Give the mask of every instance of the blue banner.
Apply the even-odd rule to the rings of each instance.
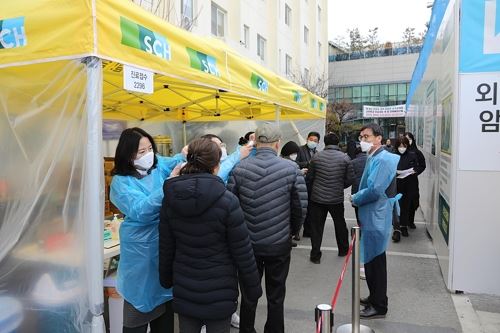
[[[460,73],[487,72],[493,72],[500,71],[500,0],[462,0],[460,31]]]

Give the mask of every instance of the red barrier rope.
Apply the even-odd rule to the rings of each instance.
[[[331,304],[332,308],[332,312],[333,314],[335,308],[339,292],[343,282],[345,273],[346,271],[348,262],[352,253],[354,243],[355,239],[355,234],[353,234],[353,237],[347,253],[341,273],[339,277],[335,292],[332,296]]]

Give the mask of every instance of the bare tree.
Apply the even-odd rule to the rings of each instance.
[[[298,71],[289,75],[289,78],[294,82],[298,84],[319,97],[326,98],[328,94],[328,79],[327,74],[324,73],[316,75],[312,74],[308,72],[302,72]]]
[[[349,39],[349,47],[351,52],[358,51],[362,51],[365,49],[366,45],[366,38],[361,35],[358,28],[353,28],[355,29],[348,29]]]
[[[368,36],[366,39],[367,43],[366,47],[370,50],[373,51],[378,50],[380,47],[380,43],[378,37],[378,27],[373,27],[375,28],[369,29]]]
[[[187,15],[183,15],[188,8],[189,7],[182,8],[180,13],[175,11],[175,2],[179,0],[130,0],[137,4],[155,15],[168,22],[176,26],[188,31],[192,31],[192,29],[199,17],[203,7],[200,7],[196,13],[192,12],[192,18]]]
[[[341,137],[350,130],[344,122],[351,114],[354,109],[353,105],[346,101],[328,103],[326,119],[326,131],[337,133]]]
[[[419,38],[416,36],[415,32],[415,28],[406,27],[404,31],[402,36],[403,42],[407,47],[418,44],[421,42]]]

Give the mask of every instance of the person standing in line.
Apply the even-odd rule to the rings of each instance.
[[[307,188],[308,196],[311,197],[311,183],[309,177],[307,173],[309,167],[309,163],[312,157],[317,151],[317,147],[319,143],[320,137],[320,133],[312,131],[308,135],[306,144],[300,147],[297,157],[296,161],[299,166],[299,168],[305,172],[305,179]],[[303,237],[310,237],[310,222],[311,218],[308,210],[306,217],[304,221],[303,230]],[[301,239],[299,237],[297,240]]]
[[[351,189],[351,196],[358,192],[359,186],[361,180],[368,156],[366,152],[362,152],[359,144],[356,144],[355,157],[350,161],[353,167],[354,173],[354,177]],[[358,212],[358,207],[354,206],[357,223],[360,227],[360,222]]]
[[[163,186],[164,198],[160,214],[159,235],[159,272],[161,285],[167,288],[173,287],[173,309],[179,316],[180,333],[199,333],[203,324],[208,332],[229,333],[232,314],[236,311],[238,295],[238,276],[242,282],[241,287],[251,300],[256,301],[263,294],[248,231],[238,200],[231,192],[227,191],[221,178],[217,176],[220,165],[221,150],[217,144],[209,139],[198,139],[189,144],[186,164],[180,171],[180,176],[167,180]]]
[[[280,153],[281,157],[288,161],[290,161],[293,165],[298,167],[298,164],[296,162],[297,155],[299,150],[299,146],[293,141],[289,141],[284,145],[283,146]],[[292,247],[297,247],[298,244],[295,242],[293,240],[300,240],[300,230],[297,234],[293,235],[292,234]],[[303,175],[306,172],[303,170],[300,171]]]
[[[409,145],[408,150],[413,151],[417,156],[418,161],[418,165],[415,169],[416,175],[419,176],[426,168],[426,163],[425,158],[422,152],[417,148],[414,136],[412,133],[406,131],[405,136],[409,141]],[[419,193],[418,176],[417,179],[417,193],[414,197],[410,205],[409,216],[409,229],[416,229],[416,226],[414,222],[415,213],[419,206]]]
[[[386,193],[393,192],[391,188],[395,188],[395,178],[397,165],[399,161],[399,156],[388,152],[382,148],[382,130],[378,124],[368,124],[361,129],[359,141],[360,140],[361,149],[369,154],[358,192],[351,197],[352,203],[359,208],[359,217],[362,228],[361,239],[361,259],[364,264],[366,279],[369,291],[369,297],[361,299],[361,304],[366,307],[360,312],[360,318],[367,319],[385,317],[388,310],[386,250],[391,233],[394,207],[396,201],[400,196],[391,197]]]
[[[405,137],[401,137],[396,141],[397,153],[400,157],[400,158],[397,168],[397,192],[403,195],[399,201],[400,209],[400,229],[402,236],[407,237],[409,236],[408,230],[410,219],[410,213],[413,209],[413,205],[418,195],[418,178],[415,169],[418,169],[418,159],[417,154],[413,151],[408,149],[410,145],[409,140]],[[397,230],[394,230],[393,239],[397,238]]]
[[[267,318],[264,329],[264,333],[284,333],[284,302],[286,291],[286,281],[289,270],[291,251],[291,240],[290,235],[299,231],[305,217],[307,205],[307,190],[299,169],[288,161],[277,156],[280,146],[281,133],[278,127],[269,123],[265,123],[257,128],[255,135],[257,152],[253,158],[244,160],[233,170],[228,183],[228,189],[234,193],[239,199],[249,231],[259,273],[261,278],[265,274],[265,280],[267,303]],[[255,333],[255,316],[258,302],[253,300],[242,289],[240,313],[240,333]]]
[[[324,142],[325,146],[324,150],[315,154],[311,160],[308,172],[312,188],[309,208],[311,219],[311,240],[312,248],[310,254],[310,261],[316,264],[320,264],[321,254],[321,246],[323,235],[325,222],[328,212],[332,216],[334,223],[336,240],[338,247],[338,256],[343,256],[347,255],[349,246],[348,233],[344,216],[344,189],[348,187],[353,183],[354,177],[354,171],[349,157],[341,151],[338,145],[340,140],[337,135],[333,133],[328,133],[324,138]]]
[[[388,152],[395,153],[394,146],[393,148],[392,143],[390,139],[387,139],[385,144],[385,148]]]
[[[174,319],[172,307],[172,289],[163,288],[160,284],[158,269],[158,229],[160,208],[163,198],[162,186],[174,167],[185,160],[184,154],[177,154],[173,158],[157,155],[157,149],[153,137],[140,128],[135,127],[124,130],[121,135],[115,153],[115,166],[112,172],[114,176],[110,188],[110,200],[125,216],[124,221],[120,227],[120,261],[118,266],[117,289],[120,295],[124,298],[123,319],[123,333],[146,333],[149,325],[151,333],[174,333]]]

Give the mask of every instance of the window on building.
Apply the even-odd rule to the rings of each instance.
[[[321,42],[318,42],[318,57],[321,57],[322,47],[322,46]]]
[[[320,6],[318,4],[318,23],[321,23],[321,13],[322,11]]]
[[[223,9],[213,2],[211,4],[211,30],[212,34],[218,37],[224,37],[225,35],[225,27],[226,13]]]
[[[305,25],[304,28],[304,43],[307,44],[308,44],[309,34],[309,30]]]
[[[310,73],[308,68],[304,68],[304,78],[307,80],[309,80],[309,77]]]
[[[292,13],[291,12],[291,8],[287,5],[289,4],[285,4],[285,24],[289,26],[291,25],[291,17]]]
[[[182,27],[186,29],[191,27],[191,26],[193,22],[193,1],[195,0],[181,0],[181,13]]]
[[[287,76],[291,75],[292,73],[291,74],[292,61],[292,57],[287,54],[286,53],[285,62],[285,72]]]
[[[249,48],[250,36],[250,29],[247,25],[243,25],[243,44],[245,48]]]
[[[266,39],[261,36],[262,35],[257,34],[257,55],[264,61],[265,61],[266,45]]]
[[[353,97],[353,88],[351,87],[346,87],[344,88],[343,89],[343,98],[350,99]]]

